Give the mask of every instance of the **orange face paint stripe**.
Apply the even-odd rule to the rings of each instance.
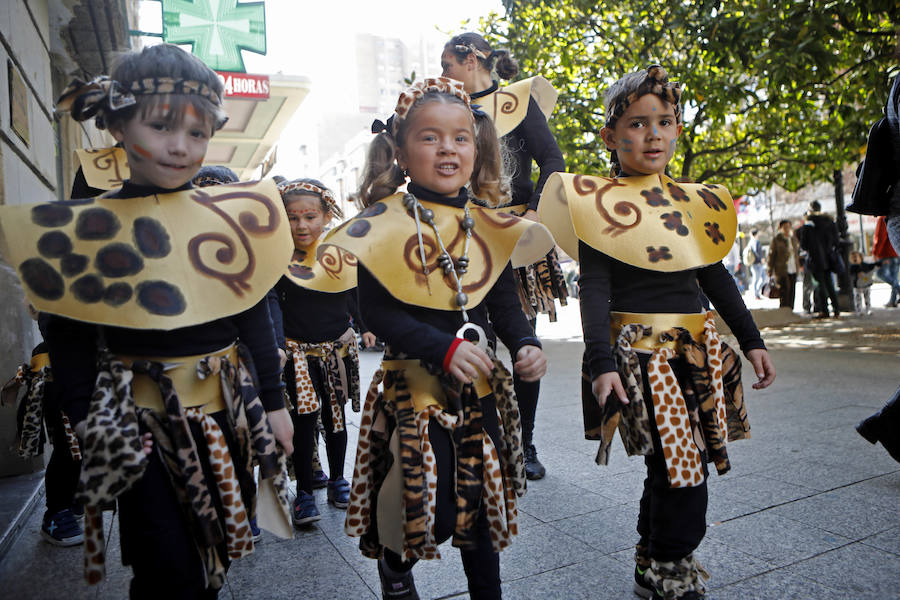
[[[138,143],[134,143],[133,148],[134,152],[144,159],[148,159],[152,158],[152,154]]]

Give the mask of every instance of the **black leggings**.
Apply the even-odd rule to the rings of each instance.
[[[332,408],[325,387],[325,375],[318,360],[308,360],[309,374],[320,402],[330,481],[342,478],[348,438],[343,404],[341,408],[341,418],[345,423],[345,429],[339,432],[334,431]],[[297,492],[312,493],[312,461],[313,451],[316,441],[315,429],[319,413],[297,414],[294,409],[291,413],[294,429],[293,441],[294,451],[292,456],[297,482]],[[285,368],[287,384],[292,404],[296,405],[296,386],[291,384],[294,380],[293,361],[288,361]],[[344,357],[345,363],[352,359]]]
[[[707,473],[705,453],[700,453],[704,471],[704,482],[696,487],[673,488],[669,486],[666,465],[658,432],[655,426],[651,425],[651,430],[654,452],[644,458],[647,469],[637,526],[641,545],[648,548],[649,556],[660,561],[673,561],[685,557],[697,548],[705,535],[708,496],[706,479]],[[638,353],[643,376],[644,397],[650,423],[655,423],[652,398],[647,373],[648,353]],[[680,386],[684,385],[689,374],[683,359],[677,358],[669,361]],[[688,405],[688,411],[695,410],[696,406]]]
[[[524,448],[530,446],[533,441],[533,431],[540,388],[540,380],[532,382],[526,382],[520,379],[517,373],[514,372],[513,376],[514,380],[514,390],[518,404],[521,418],[522,428],[522,436]],[[529,320],[533,334],[536,330],[536,318]],[[514,355],[511,361],[515,362],[516,358]]]
[[[451,433],[432,419],[429,423],[429,433],[436,460],[437,478],[435,537],[438,544],[442,543],[452,536],[456,525],[455,464],[455,448]],[[470,598],[474,600],[492,600],[501,598],[501,585],[499,569],[499,555],[493,549],[486,513],[482,505],[476,525],[476,545],[472,549],[460,549],[462,561],[467,578]],[[481,399],[484,428],[498,449],[500,440],[499,426],[496,414],[496,403],[493,394]],[[410,570],[418,560],[405,561],[396,553],[385,547],[384,553],[385,561],[393,571],[402,572]]]
[[[131,599],[150,599],[185,600],[217,598],[218,590],[206,588],[204,566],[196,547],[191,529],[158,452],[154,450],[148,456],[148,464],[140,480],[118,498],[119,524],[123,564],[131,565],[133,573],[129,595]],[[190,420],[189,425],[207,483],[216,481],[209,462],[209,452],[201,425]],[[211,415],[221,427],[233,457],[235,447],[224,410]],[[222,514],[221,499],[213,483],[210,490],[212,500],[218,514]],[[230,563],[225,542],[217,546],[219,556],[227,570]],[[224,520],[219,519],[224,531]],[[141,433],[147,432],[142,425]]]
[[[72,507],[74,497],[79,480],[81,463],[72,458],[62,421],[62,413],[57,409],[48,407],[50,412],[45,416],[52,443],[52,452],[45,471],[46,509],[48,515],[53,515],[65,509]]]

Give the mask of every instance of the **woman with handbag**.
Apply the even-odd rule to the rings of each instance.
[[[779,221],[778,232],[773,239],[767,255],[767,270],[770,278],[774,278],[779,290],[780,307],[787,307],[793,309],[795,297],[795,291],[797,276],[799,269],[799,242],[794,234],[790,220]]]

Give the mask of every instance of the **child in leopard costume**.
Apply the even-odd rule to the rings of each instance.
[[[737,225],[733,202],[723,186],[678,183],[665,174],[681,130],[680,86],[669,81],[663,68],[657,65],[621,78],[607,93],[607,122],[600,135],[613,154],[614,178],[554,173],[547,182],[539,207],[540,216],[564,251],[579,259],[582,321],[586,346],[582,379],[586,438],[602,440],[596,462],[606,464],[614,431],[620,430],[627,453],[644,456],[647,470],[637,526],[635,592],[644,598],[691,599],[703,597],[706,574],[693,554],[705,534],[707,462],[713,462],[720,475],[730,468],[724,441],[750,437],[740,378],[740,357],[717,336],[713,317],[702,310],[701,291],[713,303],[738,340],[759,379],[752,387],[762,390],[774,380],[775,371],[755,324],[721,260],[731,248]]]

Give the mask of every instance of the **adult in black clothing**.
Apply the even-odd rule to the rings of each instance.
[[[844,271],[838,248],[839,235],[836,224],[830,216],[821,212],[821,204],[817,201],[811,201],[806,216],[807,221],[799,235],[801,247],[806,253],[805,268],[809,270],[813,279],[816,309],[820,319],[829,317],[828,300],[830,299],[834,316],[838,317],[840,313],[837,295],[833,281],[833,275]]]
[[[483,105],[486,112],[494,118],[512,166],[511,181],[512,205],[525,206],[524,217],[538,222],[537,207],[544,184],[551,173],[566,170],[564,159],[547,122],[546,106],[541,107],[527,86],[518,95],[527,95],[527,110],[518,112],[513,119],[501,118],[493,108],[493,98],[508,102],[512,96],[502,88],[495,77],[508,81],[519,73],[518,64],[507,50],[493,49],[480,34],[469,32],[455,36],[448,41],[441,56],[442,75],[462,82],[473,103]],[[537,312],[546,312],[555,321],[554,297],[565,306],[567,291],[554,249],[544,260],[529,268],[516,270],[523,307],[534,330]],[[515,375],[514,386],[521,413],[527,477],[533,480],[544,478],[545,469],[538,459],[533,440],[533,430],[541,382],[525,382]],[[536,185],[532,180],[532,162],[536,162],[540,170]],[[535,86],[550,87],[542,78],[536,78]],[[555,100],[555,92],[551,88],[544,93]],[[520,103],[522,98],[516,98],[515,102]],[[541,285],[542,280],[550,285]]]

